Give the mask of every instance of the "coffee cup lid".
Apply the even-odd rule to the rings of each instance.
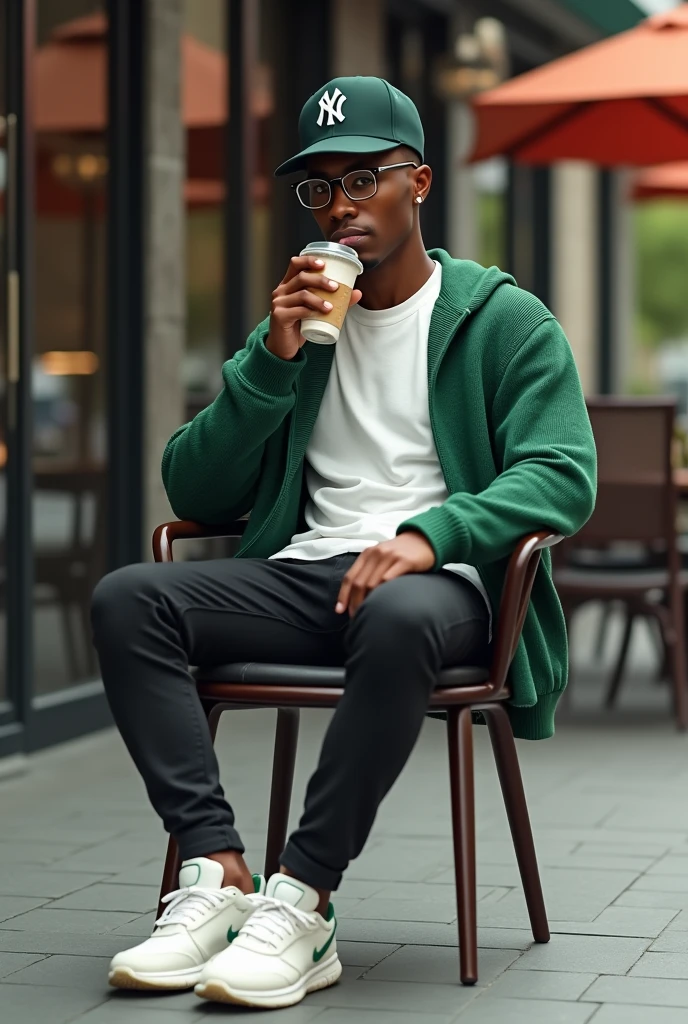
[[[356,264],[359,274],[363,272],[363,266],[358,257],[356,250],[349,246],[334,242],[324,241],[321,241],[308,244],[300,253],[300,255],[314,255],[337,256],[341,258],[347,259]]]

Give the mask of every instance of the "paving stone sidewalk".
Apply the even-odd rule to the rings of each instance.
[[[476,728],[480,981],[473,990],[459,987],[446,757],[442,722],[428,721],[412,760],[381,811],[369,847],[351,869],[336,899],[343,982],[276,1016],[204,1004],[191,994],[152,996],[109,990],[105,981],[108,958],[150,932],[165,847],[164,838],[117,734],[106,732],[34,757],[27,774],[0,781],[0,1022],[6,1024],[174,1024],[237,1018],[293,1024],[452,1024],[686,1024],[688,1004],[688,737],[676,734],[668,714],[666,689],[652,684],[639,647],[634,682],[617,713],[598,712],[602,679],[587,667],[575,681],[573,713],[562,718],[554,741],[519,745],[553,935],[550,945],[534,947],[486,736]],[[252,866],[261,869],[268,794],[273,714],[267,711],[226,714],[218,740],[225,787],[233,800]],[[328,716],[325,712],[304,713],[294,801],[296,815]]]

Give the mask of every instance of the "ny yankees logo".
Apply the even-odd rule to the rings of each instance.
[[[343,104],[348,98],[336,87],[331,99],[329,95],[329,91],[326,91],[319,101],[320,111],[317,122],[318,126],[322,126],[324,117],[326,113],[328,114],[327,126],[333,126],[335,116],[340,123],[346,118],[341,109]]]

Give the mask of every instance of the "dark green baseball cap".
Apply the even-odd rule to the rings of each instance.
[[[299,136],[302,147],[301,151],[280,165],[275,172],[275,177],[304,169],[309,157],[322,153],[374,153],[406,145],[416,151],[422,159],[424,151],[424,133],[418,110],[411,99],[384,79],[373,77],[356,76],[335,78],[319,89],[306,102],[299,117]]]

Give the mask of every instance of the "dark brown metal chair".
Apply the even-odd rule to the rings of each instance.
[[[639,617],[655,618],[661,629],[672,677],[675,714],[679,729],[688,728],[688,701],[684,628],[684,590],[688,583],[688,573],[682,570],[677,531],[678,492],[673,479],[672,446],[676,407],[674,398],[589,398],[588,407],[598,452],[598,487],[596,507],[591,519],[575,537],[566,541],[556,553],[554,579],[568,619],[579,606],[590,601],[623,601],[627,615],[621,649],[606,698],[607,707],[612,707],[620,689],[634,622]],[[618,552],[619,544],[637,544],[637,553],[631,557]]]
[[[461,982],[470,985],[477,981],[476,853],[472,726],[472,712],[480,712],[487,723],[513,840],[535,942],[547,943],[550,936],[532,834],[513,735],[504,703],[510,696],[506,678],[519,640],[542,550],[557,543],[562,538],[543,531],[523,538],[509,562],[499,613],[491,668],[449,668],[440,673],[429,713],[445,712],[447,718],[452,819],[458,912]],[[244,663],[195,670],[198,689],[214,740],[220,716],[225,709],[268,707],[278,709],[265,868],[266,876],[278,871],[278,859],[285,844],[296,753],[300,708],[334,708],[343,693],[344,668]],[[227,529],[204,527],[192,522],[175,522],[158,527],[152,542],[156,562],[171,561],[174,540],[240,536],[247,523],[240,521]],[[176,843],[170,838],[161,889],[161,898],[176,887],[180,863]]]

